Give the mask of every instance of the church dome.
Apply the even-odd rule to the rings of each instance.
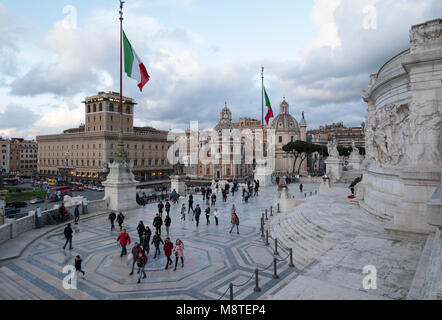
[[[284,99],[281,103],[280,106],[280,111],[279,115],[275,117],[271,124],[271,127],[276,130],[280,130],[293,131],[299,132],[300,131],[298,122],[297,121],[294,117],[289,114],[289,105]]]

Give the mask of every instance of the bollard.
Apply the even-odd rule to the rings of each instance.
[[[274,255],[279,255],[278,251],[277,238],[275,238],[275,244],[274,251]]]
[[[315,190],[315,195],[317,195],[317,190]]]
[[[268,246],[269,244],[269,232],[270,231],[266,230],[266,241],[265,245]]]
[[[255,285],[254,292],[259,292],[262,290],[259,287],[258,271],[259,273],[258,269],[255,269]]]
[[[268,212],[266,207],[265,214],[265,220],[268,220]]]
[[[294,249],[290,248],[290,260],[289,267],[294,267],[293,260],[293,250]]]
[[[308,194],[304,193],[306,199],[306,195]]]
[[[229,286],[230,296],[230,300],[233,300],[233,283],[230,283]]]
[[[281,204],[277,203],[277,213],[280,213],[280,205]]]
[[[261,231],[261,237],[263,237],[263,239],[265,235],[264,234],[264,221],[262,217],[261,220],[261,226],[262,224]]]
[[[270,206],[270,216],[273,216],[272,210],[272,206]]]
[[[277,260],[278,259],[274,258],[274,273],[272,277],[274,278],[272,279],[278,279],[279,277],[277,274]]]
[[[312,192],[310,192],[310,196],[312,196]]]

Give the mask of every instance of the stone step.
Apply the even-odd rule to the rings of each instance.
[[[9,277],[5,272],[3,266],[0,269],[0,300],[36,300],[41,299],[36,295],[32,294],[29,290],[18,284],[18,282]]]
[[[324,235],[321,233],[319,233],[313,229],[311,225],[307,224],[303,221],[297,218],[297,215],[293,215],[292,217],[288,218],[288,223],[291,227],[295,227],[301,231],[305,236],[311,238],[319,243],[322,243],[322,240]]]
[[[318,232],[324,236],[331,232],[330,231],[314,223],[309,219],[301,212],[300,211],[299,217],[300,219],[305,221],[305,223],[312,225],[312,229],[313,228],[318,231]]]
[[[292,227],[294,226],[288,224],[284,227],[287,229],[288,233],[293,240],[297,240],[303,242],[307,242],[312,249],[319,252],[323,250],[323,243],[322,239],[320,240],[314,237],[308,236],[302,233],[302,227]]]

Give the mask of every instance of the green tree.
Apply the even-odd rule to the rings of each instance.
[[[309,143],[299,140],[294,141],[296,142],[290,142],[283,146],[283,150],[287,153],[292,154],[294,157],[292,172],[293,174],[295,172],[295,168],[296,162],[299,157],[300,161],[298,165],[297,172],[299,175],[301,165],[308,155],[316,151],[321,153],[325,155],[327,152],[327,148],[323,146]]]

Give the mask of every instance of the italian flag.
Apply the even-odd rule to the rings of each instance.
[[[268,126],[269,120],[269,119],[274,117],[271,106],[270,101],[266,92],[265,88],[264,87],[264,91],[265,97],[266,105],[268,108],[265,118],[266,123]]]
[[[149,81],[150,77],[144,65],[136,53],[123,31],[123,36],[124,58],[124,66],[127,76],[138,81],[138,86],[141,92],[144,85]]]

